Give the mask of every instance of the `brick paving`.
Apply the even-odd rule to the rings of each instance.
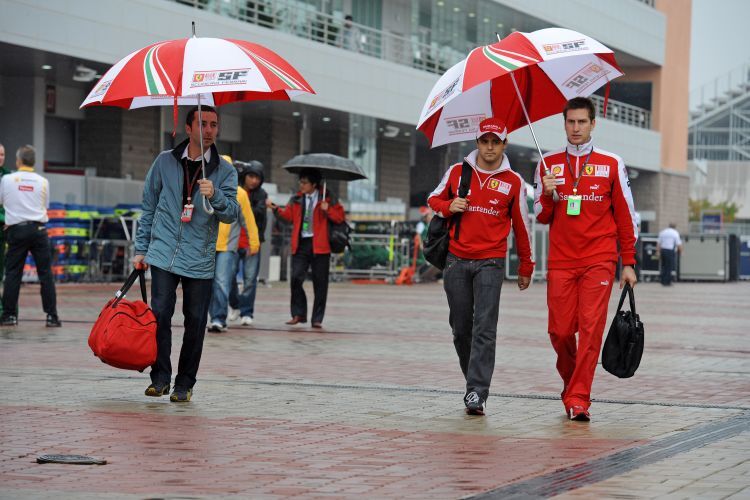
[[[36,286],[23,287],[19,327],[0,329],[0,498],[144,498],[161,497],[454,498],[486,494],[511,485],[524,485],[558,472],[649,445],[658,446],[708,425],[717,427],[750,413],[750,342],[746,333],[750,318],[750,283],[709,284],[681,283],[669,289],[647,282],[636,288],[638,311],[646,326],[646,352],[636,377],[621,381],[598,368],[590,425],[566,421],[559,398],[560,385],[546,331],[545,285],[535,284],[523,294],[508,281],[503,289],[496,369],[486,417],[467,417],[462,410],[463,385],[447,322],[447,304],[440,284],[408,286],[332,284],[324,332],[282,325],[288,317],[288,290],[284,283],[258,290],[256,325],[207,336],[193,401],[185,406],[143,396],[148,375],[111,368],[98,361],[87,348],[87,334],[99,310],[116,287],[105,285],[61,285],[58,292],[63,329],[45,329]],[[581,488],[559,492],[563,497],[600,498],[743,498],[750,494],[750,431],[727,437],[707,438],[705,442],[641,468],[636,453],[622,473],[600,480],[582,478]],[[45,453],[88,454],[109,460],[105,466],[37,465],[34,458]],[[175,318],[174,365],[181,335],[179,312]],[[612,316],[618,293],[609,302]]]

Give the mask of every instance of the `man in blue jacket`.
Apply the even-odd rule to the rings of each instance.
[[[215,268],[215,250],[219,222],[231,223],[236,220],[238,212],[236,171],[227,161],[221,158],[214,143],[219,129],[219,121],[216,109],[204,105],[201,112],[202,134],[201,138],[198,108],[191,109],[187,116],[185,128],[188,138],[172,150],[164,151],[156,158],[147,175],[144,187],[142,212],[136,236],[133,263],[137,269],[151,266],[152,286],[151,306],[157,321],[157,357],[150,374],[152,382],[144,393],[148,396],[159,397],[169,392],[172,370],[170,358],[171,350],[171,321],[176,302],[176,290],[178,283],[182,282],[183,296],[184,333],[177,374],[170,400],[174,402],[190,402],[201,357]],[[205,165],[205,179],[201,173],[201,139],[203,143]],[[204,207],[203,198],[207,199],[214,212],[210,214]]]

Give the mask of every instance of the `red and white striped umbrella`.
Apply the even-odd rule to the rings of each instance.
[[[196,104],[199,93],[201,104],[218,106],[234,102],[258,100],[287,100],[304,93],[314,94],[313,89],[293,67],[276,53],[260,45],[240,40],[194,37],[156,43],[132,53],[118,62],[104,75],[82,103],[81,108],[96,105],[114,106],[129,109],[158,105],[169,105]]]
[[[541,119],[561,112],[566,101],[574,97],[590,95],[602,86],[623,74],[610,49],[592,38],[574,31],[560,28],[548,28],[529,33],[515,32],[499,42],[474,49],[467,58],[449,69],[434,86],[423,108],[417,128],[427,136],[433,147],[449,143],[474,140],[478,124],[486,117],[498,117],[506,123],[509,132]]]

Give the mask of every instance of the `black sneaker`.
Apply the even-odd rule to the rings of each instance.
[[[170,402],[178,402],[185,403],[190,401],[192,394],[192,388],[178,387],[176,385],[170,397]]]
[[[61,327],[62,323],[61,322],[56,314],[48,314],[46,320],[46,327]]]
[[[168,382],[163,384],[155,383],[150,384],[146,390],[145,393],[146,396],[156,397],[160,397],[165,394],[169,393],[170,388],[170,384]]]
[[[7,315],[9,316],[3,316],[0,320],[0,326],[17,326],[18,322],[17,317],[12,315]]]
[[[465,396],[464,400],[466,407],[466,413],[470,415],[484,415],[484,406],[485,402],[476,392],[472,391]]]

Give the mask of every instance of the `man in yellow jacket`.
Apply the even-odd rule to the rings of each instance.
[[[244,227],[248,235],[250,255],[258,252],[260,248],[258,230],[247,193],[242,187],[238,186],[237,195],[240,211],[237,221],[230,224],[220,223],[218,232],[216,248],[216,265],[212,293],[212,297],[209,310],[211,321],[208,331],[218,333],[227,331],[228,298],[232,280],[236,278],[234,271],[237,265],[238,252],[237,252],[240,234],[240,228]],[[232,164],[232,158],[224,154],[223,158]]]

